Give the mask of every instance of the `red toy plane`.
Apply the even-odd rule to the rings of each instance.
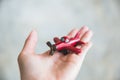
[[[77,45],[81,45],[86,43],[81,41],[80,42],[79,34],[80,36],[80,32],[78,32],[75,36],[74,38],[69,38],[66,36],[65,36],[60,39],[57,37],[54,38],[54,40],[55,44],[51,44],[48,40],[47,44],[50,48],[50,55],[53,55],[55,51],[58,51],[64,53],[62,54],[67,54],[71,51],[77,54],[78,54],[82,51],[81,50],[80,48],[76,48]]]

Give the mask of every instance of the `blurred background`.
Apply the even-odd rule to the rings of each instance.
[[[38,33],[39,37],[38,45],[37,46],[36,51],[37,53],[41,53],[49,49],[46,44],[48,40],[52,41],[53,37],[56,36],[62,36],[67,34],[71,29],[76,28],[81,28],[82,25],[87,25],[94,33],[92,40],[94,44],[93,46],[88,53],[86,57],[80,72],[77,78],[77,80],[120,80],[120,49],[120,0],[0,0],[0,80],[20,80],[19,70],[17,62],[17,57],[19,53],[23,46],[25,40],[28,35],[32,29],[36,29]]]

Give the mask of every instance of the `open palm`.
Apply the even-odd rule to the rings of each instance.
[[[49,54],[49,50],[42,54],[36,54],[35,51],[35,47],[37,43],[37,33],[34,29],[30,34],[28,38],[27,38],[24,46],[21,52],[18,57],[18,61],[20,69],[21,79],[22,80],[75,80],[76,77],[79,72],[81,65],[86,54],[88,50],[91,46],[91,44],[90,40],[92,36],[92,31],[88,29],[88,28],[84,26],[80,30],[78,29],[74,29],[66,36],[70,37],[74,37],[78,32],[82,33],[79,35],[80,40],[86,42],[87,44],[81,46],[77,46],[77,47],[82,49],[82,51],[81,53],[77,55],[71,52],[69,53],[71,54],[64,55],[59,52],[56,51],[53,56],[50,56]]]

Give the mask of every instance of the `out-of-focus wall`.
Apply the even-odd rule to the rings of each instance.
[[[92,48],[88,53],[86,57],[77,80],[120,80],[120,48],[120,0],[0,0],[0,80],[20,80],[19,71],[17,61],[17,57],[24,43],[25,39],[31,30],[35,28],[38,32],[39,36],[39,41],[36,50],[36,52],[40,53],[45,51],[50,48],[48,48],[45,44],[47,40],[51,40],[52,41],[53,36],[62,36],[68,33],[71,29],[75,28],[79,28],[83,25],[87,25],[89,28],[93,30],[94,34],[93,38],[92,40],[94,44]]]

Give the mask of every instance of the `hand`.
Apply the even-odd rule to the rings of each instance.
[[[56,51],[53,56],[51,56],[49,55],[49,51],[45,51],[47,52],[41,54],[37,54],[35,53],[35,49],[37,42],[37,37],[38,39],[37,32],[34,30],[32,31],[26,40],[25,44],[21,52],[18,57],[19,69],[20,67],[21,80],[75,80],[76,77],[79,72],[81,66],[84,58],[87,52],[91,46],[92,45],[90,41],[90,40],[92,36],[92,31],[90,30],[86,27],[82,27],[80,30],[76,29],[73,29],[68,35],[68,37],[74,37],[77,32],[79,31],[81,34],[80,33],[79,37],[83,42],[87,42],[88,43],[82,46],[77,46],[77,47],[82,49],[82,51],[81,53],[77,55],[73,53],[67,54],[69,55],[64,55]]]

